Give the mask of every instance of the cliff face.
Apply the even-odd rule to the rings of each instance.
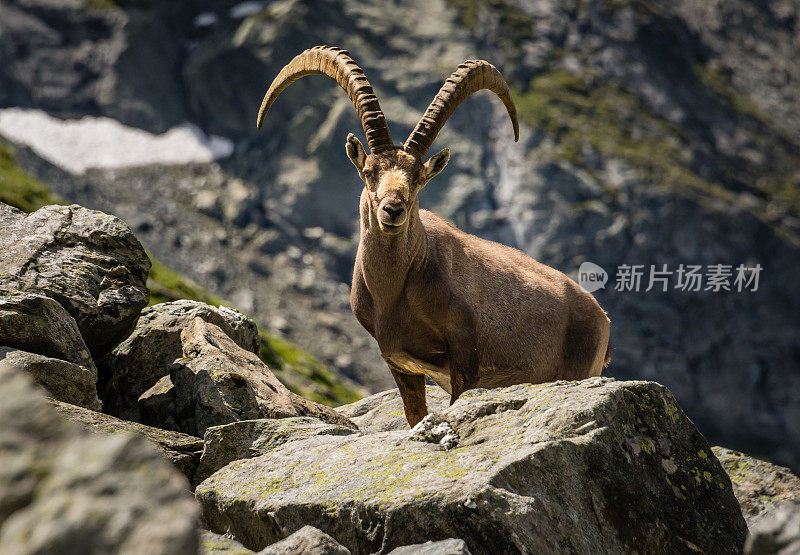
[[[148,249],[217,294],[226,297],[327,362],[339,373],[376,391],[392,383],[372,341],[349,313],[347,289],[354,248],[359,182],[342,150],[345,135],[361,129],[347,98],[329,81],[316,76],[295,83],[275,104],[261,133],[254,132],[256,108],[271,79],[294,54],[316,44],[336,44],[350,50],[376,88],[396,141],[402,142],[445,78],[465,58],[485,58],[499,67],[513,88],[522,123],[521,141],[515,145],[501,104],[484,92],[467,101],[452,118],[431,149],[452,148],[451,164],[423,192],[422,203],[470,232],[509,244],[575,277],[581,262],[592,261],[610,273],[608,285],[594,294],[611,317],[614,348],[610,376],[659,380],[669,387],[708,439],[800,468],[800,375],[797,371],[800,291],[794,274],[800,266],[800,96],[800,6],[791,1],[658,3],[643,1],[404,1],[387,5],[379,0],[248,3],[198,1],[185,3],[29,1],[0,3],[0,106],[39,107],[57,116],[104,115],[156,133],[187,119],[236,142],[235,155],[221,163],[183,167],[96,171],[73,177],[22,148],[17,160],[63,197],[125,218]],[[674,272],[683,265],[762,265],[758,291],[677,291],[673,274],[667,291],[646,289],[651,264]],[[644,266],[641,291],[614,291],[616,269],[623,264]]]

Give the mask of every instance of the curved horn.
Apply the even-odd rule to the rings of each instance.
[[[257,127],[261,128],[264,119],[269,108],[281,92],[293,82],[307,75],[320,74],[332,78],[346,92],[356,108],[372,152],[380,152],[394,148],[386,120],[371,86],[363,72],[346,50],[328,46],[316,46],[299,54],[281,70],[270,86],[262,102],[257,119]]]
[[[447,121],[461,103],[474,93],[483,89],[491,90],[503,101],[512,123],[515,135],[515,141],[519,141],[519,128],[515,106],[508,87],[499,71],[491,64],[483,60],[468,60],[458,66],[457,70],[447,79],[404,144],[404,150],[420,158],[424,156]]]

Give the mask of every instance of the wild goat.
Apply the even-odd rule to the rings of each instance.
[[[513,125],[516,140],[520,139],[516,111],[509,89],[498,70],[486,61],[465,61],[446,81],[403,146],[394,145],[383,113],[367,77],[344,49],[320,46],[304,51],[283,68],[268,89],[257,116],[259,129],[270,106],[287,86],[305,75],[322,74],[334,80],[345,90],[358,112],[371,151],[368,155],[353,133],[346,138],[346,152],[365,185],[360,198],[360,240],[355,260],[350,303],[356,318],[376,340],[399,389],[409,424],[413,426],[426,415],[425,382],[426,375],[451,394],[451,404],[467,389],[598,376],[610,359],[610,321],[592,295],[562,273],[536,261],[516,249],[467,234],[428,211],[419,209],[418,193],[448,162],[450,151],[446,148],[423,163],[423,158],[451,114],[470,95],[485,88],[493,92],[503,101]]]

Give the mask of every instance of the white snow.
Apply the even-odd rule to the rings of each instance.
[[[260,13],[265,7],[265,2],[255,1],[246,1],[236,5],[229,10],[229,16],[233,19],[242,19]]]
[[[195,27],[208,27],[213,26],[217,24],[219,19],[215,13],[209,12],[204,12],[199,14],[194,18],[193,23]]]
[[[91,168],[117,168],[143,166],[154,164],[174,165],[197,162],[208,162],[230,156],[233,151],[233,142],[225,137],[207,136],[195,125],[188,123],[181,124],[159,135],[124,125],[112,118],[84,116],[81,120],[62,120],[35,109],[9,108],[0,110],[0,134],[12,141],[28,146],[40,156],[70,173],[80,174]]]

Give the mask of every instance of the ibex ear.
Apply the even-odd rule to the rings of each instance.
[[[363,170],[367,156],[365,151],[360,141],[351,133],[347,135],[346,146],[346,152],[348,157],[360,173]]]
[[[449,149],[446,148],[441,151],[432,157],[424,164],[423,171],[423,182],[426,183],[436,175],[442,171],[447,164],[449,160],[450,153]]]

